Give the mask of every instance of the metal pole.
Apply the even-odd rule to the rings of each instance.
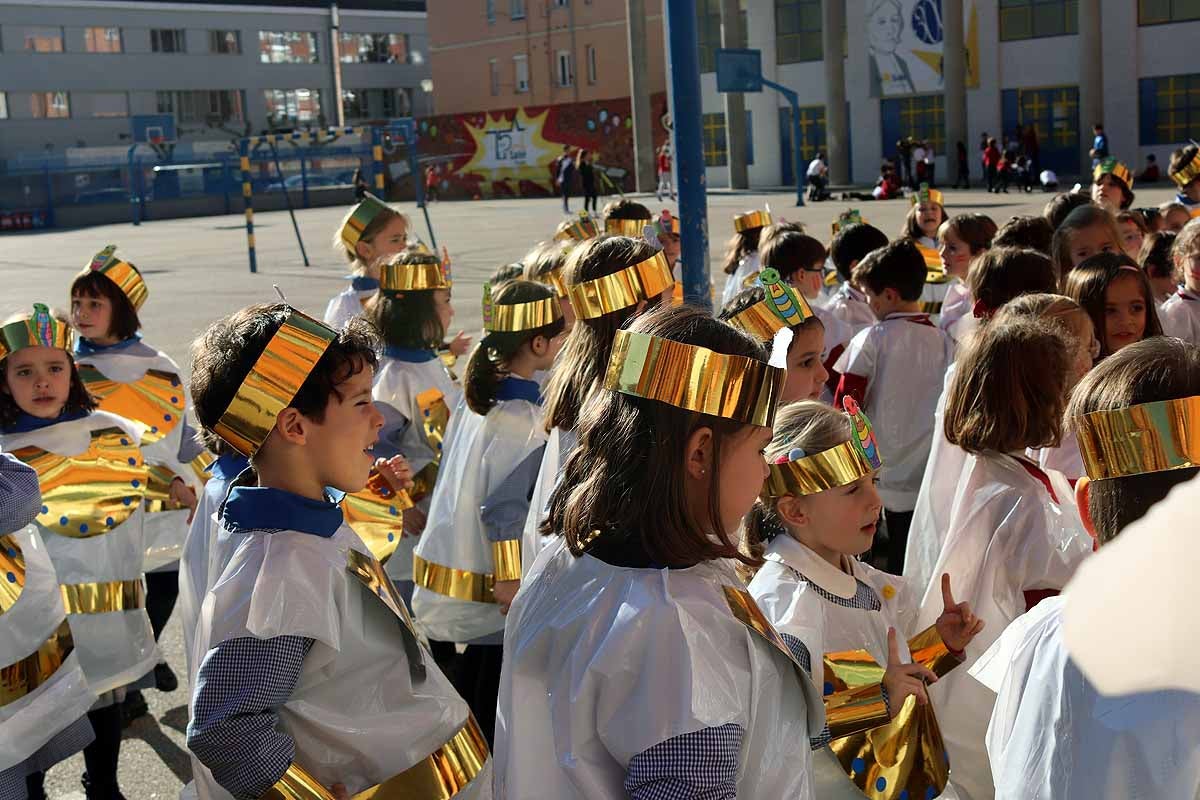
[[[49,229],[55,227],[54,197],[53,186],[53,182],[51,177],[50,168],[48,163],[43,163],[43,169],[47,195],[47,212],[46,225]]]
[[[829,183],[833,185],[847,185],[850,181],[848,138],[849,123],[846,103],[845,62],[843,55],[843,36],[846,26],[845,0],[824,0],[822,38],[824,72],[826,92],[825,110],[827,123],[826,130],[827,152],[829,168]]]
[[[633,122],[634,164],[635,187],[638,192],[652,192],[656,189],[655,158],[652,129],[647,50],[645,0],[626,0],[626,21],[630,76],[631,118]]]
[[[284,183],[284,177],[281,169],[281,165],[275,141],[276,137],[272,135],[268,137],[268,142],[271,148],[280,184],[291,220],[304,263],[307,268],[310,264],[304,246],[301,235],[290,198],[290,193],[288,192]]]
[[[745,99],[743,94],[738,92],[724,93],[725,121],[727,144],[727,165],[729,185],[730,189],[747,189],[748,185]],[[741,14],[739,0],[721,0],[720,10],[721,28],[721,47],[731,49],[742,47]]]
[[[333,71],[336,114],[336,123],[338,127],[344,127],[345,121],[342,94],[342,77],[339,47],[340,47],[340,23],[338,6],[336,2],[330,2],[330,15],[331,23],[330,34],[331,38],[330,59]]]
[[[702,135],[700,73],[695,0],[665,0],[671,116],[673,127],[674,153],[677,169],[685,302],[711,311],[707,221],[706,182]]]
[[[371,133],[372,159],[373,180],[376,192],[380,199],[387,200],[383,197],[384,189],[383,155],[382,138],[382,130],[377,126],[371,126]]]
[[[762,78],[763,85],[776,90],[780,92],[788,102],[791,109],[794,175],[796,183],[797,200],[796,205],[802,208],[805,204],[803,195],[805,181],[806,165],[801,163],[802,154],[801,131],[798,94],[794,91],[778,83]]]
[[[130,187],[130,203],[133,215],[131,223],[135,226],[139,226],[141,222],[140,209],[140,205],[138,201],[138,196],[137,181],[135,173],[135,166],[134,155],[137,145],[135,142],[127,151],[127,159]]]
[[[243,137],[239,144],[240,167],[242,174],[242,186],[250,273],[257,273],[257,266],[253,217],[252,190],[249,156],[249,139]]]

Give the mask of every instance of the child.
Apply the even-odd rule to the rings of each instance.
[[[1093,182],[1091,188],[1092,202],[1115,215],[1119,212],[1130,208],[1135,196],[1132,190],[1133,182],[1132,174],[1128,167],[1114,157],[1109,157],[1097,164],[1093,170]]]
[[[6,453],[0,453],[0,530],[7,532],[0,536],[0,663],[5,677],[0,706],[0,797],[23,799],[29,794],[43,798],[40,772],[80,751],[95,737],[86,715],[97,699],[85,680],[72,640],[54,567],[34,522],[42,505],[37,471]]]
[[[771,225],[773,221],[769,211],[748,211],[734,217],[733,221],[735,230],[734,236],[729,240],[724,260],[723,271],[727,276],[721,302],[722,307],[729,302],[742,288],[746,279],[761,269],[758,251],[761,233],[764,228]]]
[[[157,642],[172,612],[178,595],[178,560],[199,493],[203,490],[204,451],[186,420],[189,397],[178,367],[170,357],[141,341],[139,313],[149,293],[138,268],[115,255],[115,245],[101,250],[73,280],[70,290],[72,323],[80,335],[75,344],[75,357],[81,377],[100,409],[130,419],[145,426],[141,436],[142,453],[150,469],[144,530],[147,545],[146,606]],[[165,659],[154,666],[153,685],[161,692],[175,691],[179,681]],[[146,714],[146,703],[136,688],[125,699],[126,717],[131,718]]]
[[[144,606],[143,560],[145,551],[143,502],[148,475],[140,448],[139,424],[95,408],[70,354],[72,332],[67,323],[52,316],[45,305],[36,304],[32,312],[19,315],[0,327],[4,389],[0,394],[0,448],[37,470],[42,496],[41,512],[37,517],[38,532],[56,572],[72,642],[89,689],[101,699],[86,712],[96,738],[85,749],[84,787],[89,797],[118,798],[117,767],[121,738],[121,690],[154,668],[156,652],[151,625]],[[40,773],[31,779],[35,794],[41,790]]]
[[[1188,223],[1176,237],[1170,251],[1171,259],[1171,278],[1181,274],[1185,282],[1163,303],[1161,312],[1163,333],[1200,345],[1200,265],[1200,222],[1193,221]]]
[[[652,221],[652,215],[647,207],[635,201],[622,199],[607,204],[603,212],[605,223],[605,233],[611,235],[620,235],[634,237],[642,236],[644,227]]]
[[[787,329],[791,335],[787,347],[787,378],[779,399],[781,407],[803,399],[818,399],[829,376],[822,363],[824,328],[819,318],[815,316],[805,300],[791,289],[776,270],[769,267],[760,272],[758,285],[741,291],[721,312],[719,318],[760,341],[766,346],[771,346],[780,331]]]
[[[1047,599],[1011,625],[974,667],[973,674],[998,695],[987,735],[987,748],[999,800],[1048,796],[1065,800],[1200,797],[1200,766],[1193,746],[1200,734],[1200,696],[1178,691],[1157,691],[1109,698],[1099,693],[1067,650],[1070,623],[1064,626],[1064,596]],[[1131,345],[1096,368],[1077,389],[1068,408],[1069,424],[1078,431],[1089,474],[1075,489],[1083,524],[1101,550],[1176,487],[1198,473],[1189,451],[1179,451],[1175,425],[1192,430],[1200,387],[1200,349],[1176,340],[1160,338]],[[1093,636],[1109,624],[1107,615],[1088,615],[1086,625]]]
[[[952,574],[973,611],[986,623],[982,633],[966,649],[965,665],[969,667],[1009,623],[1043,597],[1062,588],[1090,549],[1071,503],[1070,487],[1060,474],[1044,471],[1024,455],[1025,449],[1056,445],[1060,439],[1073,344],[1059,327],[1035,318],[992,322],[977,334],[959,360],[946,406],[945,431],[948,441],[970,454],[964,464],[948,520],[947,535],[922,601],[917,630],[934,623],[944,610],[940,575]],[[993,698],[961,668],[941,679],[930,691],[931,702],[949,712],[943,719],[942,733],[955,781],[972,798],[990,797],[992,784],[983,743]]]
[[[871,252],[887,245],[889,240],[880,230],[868,224],[858,222],[841,226],[835,233],[830,248],[830,257],[842,284],[826,306],[834,316],[851,325],[857,332],[875,323],[875,316],[864,294],[853,282],[853,273],[859,262]]]
[[[934,414],[930,448],[916,502],[904,560],[904,576],[915,585],[922,586],[929,584],[947,531],[949,513],[967,453],[946,440],[944,424],[946,403],[957,365],[953,363],[947,368]],[[962,323],[970,321],[972,325],[959,331],[962,344],[967,343],[978,326],[986,324],[998,313],[1032,294],[1056,291],[1057,284],[1052,265],[1047,257],[1034,250],[994,246],[972,263],[967,282],[977,299],[972,316],[963,318]],[[1089,330],[1088,341],[1092,341],[1089,319],[1072,300],[1059,298],[1073,307]]]
[[[781,635],[796,637],[818,659],[812,676],[817,685],[825,688],[831,742],[821,756],[833,756],[862,794],[883,799],[937,796],[947,785],[947,764],[939,742],[937,717],[926,696],[925,681],[933,683],[960,663],[963,651],[982,625],[966,605],[953,602],[947,576],[943,576],[946,609],[933,627],[920,632],[914,627],[918,596],[904,579],[875,569],[857,558],[870,549],[882,503],[873,481],[882,457],[872,437],[870,423],[851,400],[844,415],[821,403],[802,402],[780,410],[766,455],[770,470],[764,495],[747,518],[747,540],[766,543],[766,561],[748,588]],[[848,735],[838,693],[872,691],[880,713],[860,730]],[[895,748],[914,746],[910,755],[895,760]],[[818,786],[820,796],[837,795],[837,788]],[[837,775],[836,786],[845,784],[845,775]]]
[[[575,314],[571,304],[563,274],[565,264],[574,244],[563,241],[542,242],[533,248],[522,260],[524,267],[522,277],[527,280],[544,284],[553,288],[561,306],[565,326],[568,331],[574,326]]]
[[[1122,254],[1102,253],[1085,260],[1067,276],[1065,294],[1076,301],[1091,317],[1100,345],[1099,359],[1103,359],[1125,346],[1148,337],[1162,335],[1162,329],[1155,308],[1152,290],[1145,274],[1133,260]]]
[[[344,253],[352,268],[351,285],[329,301],[324,316],[325,323],[339,329],[351,318],[360,314],[365,304],[378,290],[379,272],[378,260],[402,251],[407,246],[408,218],[368,193],[344,218],[333,240],[334,249]]]
[[[1081,192],[1059,193],[1044,206],[1043,214],[1054,230],[1058,228],[1069,214],[1077,208],[1092,205],[1089,196]]]
[[[649,244],[662,252],[670,267],[675,282],[672,288],[671,302],[676,305],[684,303],[682,264],[680,259],[681,251],[681,234],[680,219],[665,208],[658,217],[644,229],[643,237]]]
[[[912,206],[906,216],[902,236],[910,239],[915,243],[925,259],[928,271],[940,272],[942,266],[938,250],[938,231],[941,225],[949,219],[943,205],[944,197],[941,191],[929,188],[928,184],[921,184],[920,188],[912,197]]]
[[[1187,212],[1190,217],[1200,216],[1200,146],[1192,143],[1173,152],[1170,160],[1169,175],[1179,189],[1176,200]],[[1172,225],[1169,219],[1168,226]]]
[[[465,705],[425,649],[392,582],[329,496],[329,490],[356,492],[366,484],[374,459],[371,451],[384,421],[370,399],[377,346],[367,323],[355,319],[336,332],[283,304],[250,306],[212,325],[192,367],[193,400],[201,424],[250,459],[252,468],[235,480],[219,510],[219,539],[237,539],[230,562],[209,589],[195,636],[188,748],[203,766],[194,775],[200,796],[346,798],[361,793],[385,796],[388,783],[449,786],[447,793],[462,798],[490,797],[490,764],[483,736]],[[447,760],[461,769],[444,771]]]
[[[1180,232],[1191,218],[1191,214],[1187,206],[1177,201],[1172,201],[1161,204],[1157,209],[1162,220],[1162,229],[1176,233]]]
[[[470,357],[463,379],[466,407],[456,419],[453,443],[443,458],[430,507],[428,523],[413,553],[413,612],[433,639],[467,645],[459,661],[457,681],[489,742],[493,737],[496,694],[501,665],[504,618],[521,579],[521,535],[546,437],[542,423],[541,392],[532,375],[551,366],[562,343],[564,324],[560,305],[552,291],[538,284],[517,279],[484,296],[484,336]]]
[[[1086,205],[1071,211],[1056,229],[1052,243],[1052,257],[1061,285],[1065,287],[1069,273],[1085,260],[1099,253],[1121,253],[1120,235],[1110,212],[1096,206]]]
[[[1042,216],[1013,216],[997,231],[991,242],[994,247],[1006,247],[1029,248],[1049,256],[1051,249],[1051,243],[1054,231],[1049,222]]]
[[[548,435],[522,536],[522,565],[528,570],[539,551],[549,543],[539,532],[547,513],[547,504],[565,463],[577,445],[577,429],[582,408],[589,398],[600,392],[616,332],[638,314],[663,302],[673,280],[664,253],[655,251],[645,242],[634,238],[605,236],[582,244],[571,255],[563,277],[581,310],[580,321],[565,338],[558,364],[545,388],[545,425]]]
[[[943,331],[947,331],[962,319],[972,313],[974,301],[965,283],[971,261],[990,247],[997,230],[994,220],[982,214],[967,213],[957,215],[940,226],[938,233],[940,263],[938,271],[927,273],[925,290],[922,296],[922,308]]]
[[[762,488],[767,473],[761,452],[768,443],[783,371],[767,365],[765,351],[756,341],[694,309],[668,306],[640,316],[616,336],[603,392],[587,405],[580,427],[580,442],[552,499],[547,528],[563,540],[540,553],[511,608],[505,639],[505,660],[498,702],[497,797],[680,797],[813,798],[807,741],[825,725],[820,696],[795,655],[763,616],[737,575],[737,527]]]
[[[1173,246],[1178,234],[1168,231],[1157,231],[1146,236],[1137,259],[1151,284],[1158,313],[1168,335],[1175,335],[1169,322],[1163,312],[1166,302],[1180,291],[1179,279],[1172,254]]]
[[[926,275],[924,259],[911,241],[899,240],[873,252],[856,267],[854,277],[864,291],[878,322],[855,335],[834,368],[842,375],[834,398],[839,405],[845,396],[852,396],[874,420],[881,449],[894,455],[880,472],[880,493],[883,498],[888,537],[888,571],[901,573],[909,526],[930,446],[933,418],[945,371],[953,356],[953,342],[920,311],[920,299]]]
[[[1128,256],[1136,261],[1148,231],[1144,218],[1140,212],[1127,210],[1117,214],[1115,220],[1121,239],[1122,251]]]

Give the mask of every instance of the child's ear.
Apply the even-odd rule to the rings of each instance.
[[[530,339],[528,344],[531,351],[534,355],[540,357],[547,353],[549,346],[549,339],[543,335],[538,335]]]
[[[1098,547],[1098,536],[1092,519],[1090,515],[1089,503],[1090,491],[1090,479],[1083,475],[1075,485],[1075,497],[1080,517],[1086,531],[1095,541]]]
[[[811,519],[807,512],[805,503],[799,498],[792,496],[788,496],[780,499],[777,504],[777,512],[784,522],[790,525],[798,527],[805,527],[810,523]]]
[[[284,441],[292,445],[301,446],[306,444],[311,421],[295,408],[287,407],[278,416],[274,430]]]
[[[712,466],[713,433],[711,428],[705,427],[698,427],[688,438],[685,448],[685,468],[689,478],[699,481],[706,481]]]
[[[893,304],[899,303],[901,299],[899,292],[890,287],[885,289],[883,294],[888,303]]]
[[[369,265],[372,259],[373,249],[369,243],[361,240],[355,244],[355,252],[360,261]]]

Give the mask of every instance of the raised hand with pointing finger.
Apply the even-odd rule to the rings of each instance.
[[[968,602],[956,603],[952,593],[949,573],[944,573],[941,577],[941,587],[944,609],[936,621],[936,629],[949,650],[960,656],[970,642],[983,629],[985,622],[973,613]]]
[[[937,675],[925,665],[904,662],[901,658],[895,628],[888,628],[888,659],[885,673],[881,682],[888,693],[888,704],[890,713],[894,716],[909,696],[915,697],[919,705],[928,704],[926,686],[937,681]]]

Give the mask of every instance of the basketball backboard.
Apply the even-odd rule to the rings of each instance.
[[[174,144],[177,140],[175,117],[171,114],[154,114],[152,115],[136,115],[131,117],[131,134],[134,142],[155,145],[165,145]]]
[[[762,91],[761,51],[756,49],[716,49],[715,54],[717,86],[719,92],[757,93]]]

